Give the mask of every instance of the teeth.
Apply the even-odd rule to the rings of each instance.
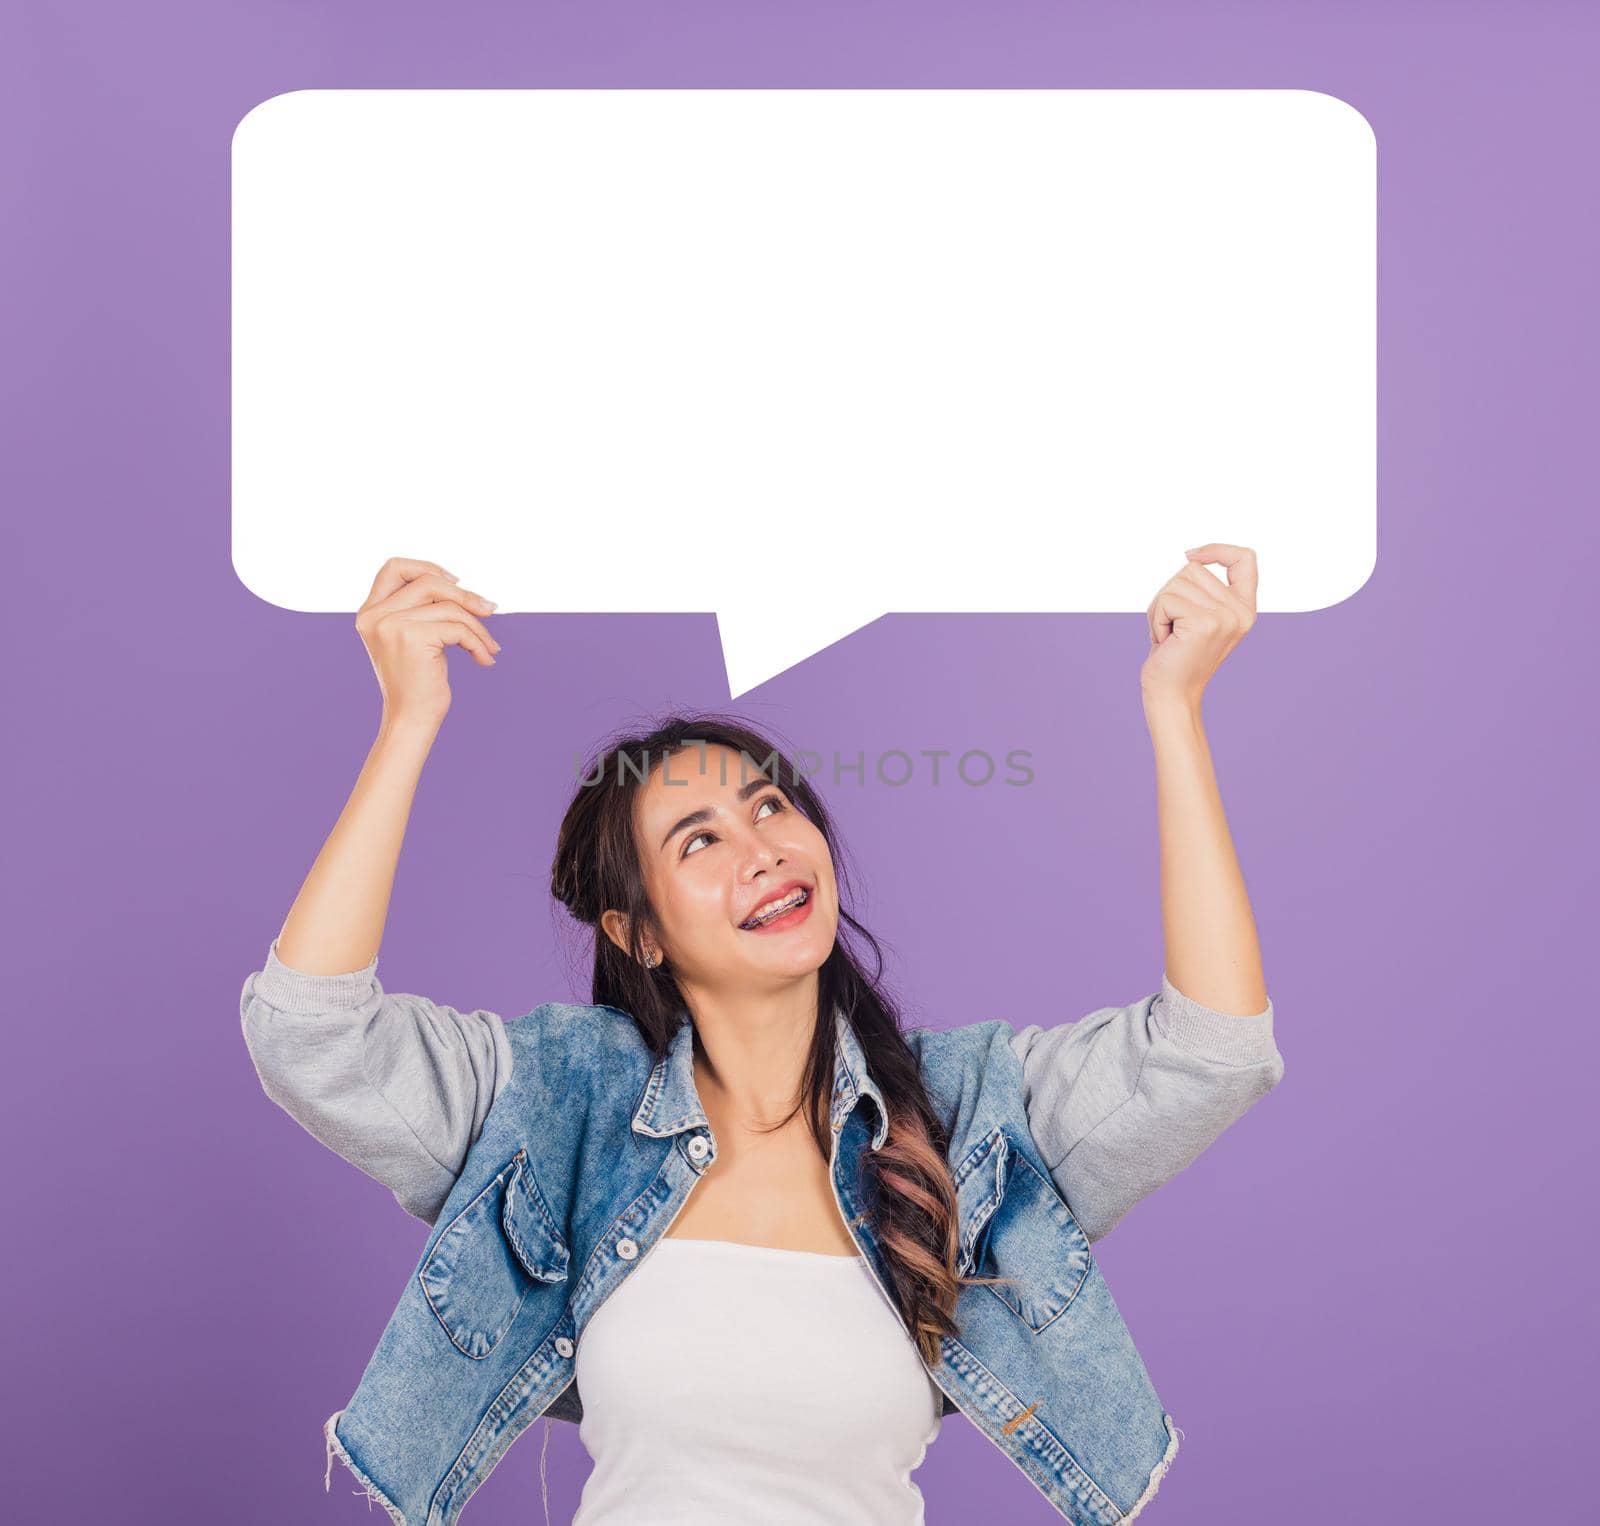
[[[768,909],[759,916],[748,919],[747,924],[761,925],[788,911],[806,899],[806,892],[802,889],[798,889],[788,897]]]

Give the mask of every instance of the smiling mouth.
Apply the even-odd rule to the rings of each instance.
[[[738,925],[743,930],[754,930],[788,914],[809,901],[809,892],[801,888],[766,909],[760,916],[753,917]]]

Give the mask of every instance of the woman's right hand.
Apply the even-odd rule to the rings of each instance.
[[[451,644],[465,648],[481,666],[493,665],[500,646],[479,617],[491,613],[496,606],[483,596],[458,586],[456,578],[434,562],[391,557],[379,571],[354,623],[371,660],[382,693],[385,721],[414,720],[437,725],[451,705],[445,650]]]

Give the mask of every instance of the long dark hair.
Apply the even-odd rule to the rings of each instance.
[[[840,923],[834,947],[818,972],[818,1016],[840,1010],[852,1025],[888,1112],[888,1132],[881,1149],[864,1153],[860,1190],[887,1264],[890,1294],[928,1367],[938,1363],[940,1335],[959,1335],[954,1310],[960,1286],[1005,1279],[958,1276],[956,1194],[947,1158],[949,1137],[930,1104],[915,1057],[902,1035],[899,1011],[882,978],[884,961],[878,940],[848,911],[848,875],[836,829],[821,798],[793,762],[740,718],[727,714],[674,712],[655,720],[649,729],[609,738],[581,769],[579,787],[562,821],[552,868],[552,892],[577,921],[595,930],[591,1000],[629,1014],[659,1061],[687,1011],[669,964],[643,965],[646,931],[659,938],[659,928],[644,885],[634,827],[635,800],[655,761],[686,747],[719,744],[745,756],[747,766],[766,775],[821,833],[832,857],[839,891]],[[817,1147],[826,1159],[832,1150],[824,1129],[835,1066],[836,1035],[832,1021],[817,1021],[802,1083],[800,1104],[773,1128],[782,1127],[804,1106]],[[626,914],[631,947],[621,950],[598,924],[608,908]],[[857,944],[871,953],[870,975],[857,956]]]

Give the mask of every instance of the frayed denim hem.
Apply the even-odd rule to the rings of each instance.
[[[324,1422],[325,1448],[325,1470],[324,1481],[325,1493],[331,1489],[331,1469],[335,1452],[346,1467],[363,1485],[363,1489],[351,1492],[366,1495],[369,1505],[374,1501],[381,1505],[397,1526],[408,1526],[404,1515],[357,1466],[336,1434],[336,1423],[344,1412],[341,1408]]]
[[[1122,1517],[1123,1521],[1132,1521],[1156,1495],[1161,1482],[1178,1450],[1182,1431],[1178,1429],[1169,1414],[1163,1413],[1163,1422],[1168,1432],[1169,1440],[1163,1456],[1153,1469],[1146,1487],[1131,1509]]]

